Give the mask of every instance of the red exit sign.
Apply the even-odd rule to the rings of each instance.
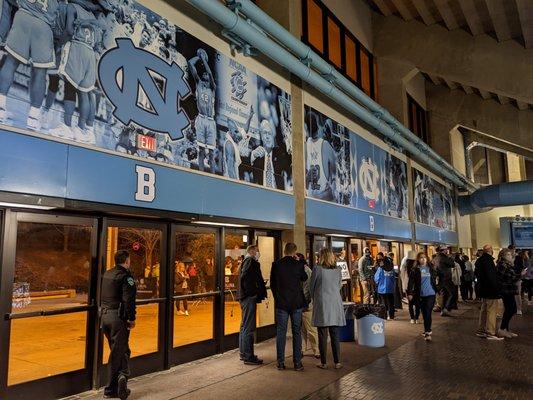
[[[155,138],[149,136],[138,134],[137,137],[137,147],[140,149],[150,151],[156,151],[156,145],[157,143]]]

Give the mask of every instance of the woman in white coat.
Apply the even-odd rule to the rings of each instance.
[[[312,325],[317,327],[319,342],[319,348],[321,363],[316,367],[326,369],[327,337],[329,331],[335,369],[343,368],[340,359],[339,327],[346,325],[344,312],[341,295],[341,289],[342,281],[340,268],[336,264],[336,260],[334,255],[330,249],[321,249],[318,264],[313,269],[311,277],[310,290],[313,301],[313,308]]]

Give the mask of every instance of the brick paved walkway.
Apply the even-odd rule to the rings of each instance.
[[[350,373],[312,394],[304,397],[305,400],[346,399],[377,399],[381,400],[394,399],[433,399],[482,400],[533,399],[533,310],[530,306],[530,312],[522,317],[515,316],[511,324],[513,330],[520,333],[519,338],[497,342],[476,338],[473,334],[477,323],[478,310],[471,310],[435,331],[433,341],[428,343],[421,338],[407,343],[390,353],[369,364]]]

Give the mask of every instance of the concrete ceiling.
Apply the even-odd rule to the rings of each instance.
[[[461,90],[468,94],[476,94],[480,96],[485,100],[494,100],[502,105],[511,104],[521,110],[533,109],[533,105],[505,96],[474,87],[463,84],[463,83],[451,81],[444,77],[437,76],[433,74],[422,72],[422,74],[426,80],[436,85],[446,86],[451,90]]]
[[[366,0],[375,10],[386,16],[393,15],[401,16],[406,22],[415,19],[428,25],[439,24],[445,26],[448,30],[463,29],[474,36],[484,34],[488,34],[500,42],[511,40],[515,40],[527,49],[533,48],[533,0]]]

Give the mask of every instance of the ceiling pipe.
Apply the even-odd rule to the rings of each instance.
[[[495,207],[526,205],[533,204],[533,180],[504,183],[496,185],[492,185],[481,188],[469,195],[465,196],[459,196],[458,201],[458,207],[460,215],[465,215],[479,213],[488,211]]]
[[[393,130],[397,131],[408,140],[414,143],[417,148],[426,153],[438,164],[438,168],[432,167],[438,174],[442,174],[443,169],[455,178],[447,177],[459,186],[471,191],[477,188],[467,177],[458,171],[406,127],[390,114],[388,110],[378,104],[313,50],[297,38],[252,2],[248,0],[226,0],[226,4],[230,9],[239,11],[254,23],[274,38],[303,62],[314,67],[323,77],[330,77],[333,84],[367,108],[377,117],[384,120]]]
[[[250,45],[313,87],[327,96],[362,121],[375,129],[402,148],[423,165],[443,176],[458,186],[470,190],[476,190],[475,185],[456,171],[446,162],[434,153],[424,142],[408,139],[398,131],[401,124],[397,123],[395,129],[383,121],[382,113],[372,113],[348,96],[322,75],[316,72],[286,49],[271,39],[263,32],[218,1],[210,0],[188,0],[186,1],[215,21],[222,25],[227,36],[236,37]]]

